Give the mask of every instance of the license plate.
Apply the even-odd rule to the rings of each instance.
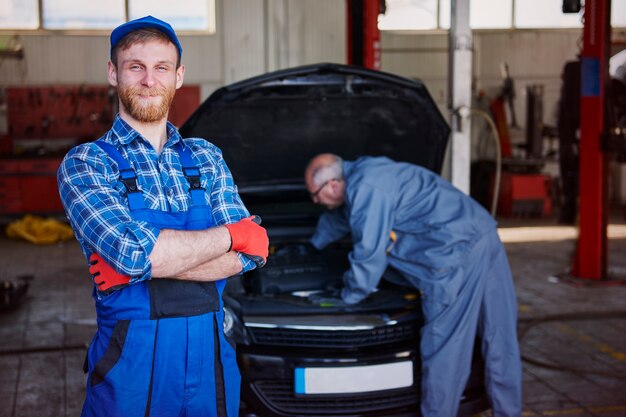
[[[370,392],[409,387],[413,385],[413,363],[409,361],[377,365],[334,367],[308,367],[295,369],[295,394],[334,394]]]

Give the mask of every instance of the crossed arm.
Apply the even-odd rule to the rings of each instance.
[[[262,267],[268,255],[268,238],[265,229],[259,225],[260,221],[253,216],[241,220],[235,224],[198,231],[163,230],[158,239],[150,256],[153,263],[152,278],[166,278],[193,281],[212,281],[238,274],[243,268],[236,252],[241,252],[253,258],[258,267]],[[99,254],[95,253],[90,256],[90,271],[100,291],[108,292],[130,284],[130,277],[115,271]],[[228,248],[223,244],[228,241]],[[227,253],[221,251],[226,249]]]
[[[217,196],[219,208],[211,213],[220,225],[203,230],[188,230],[158,229],[145,222],[135,220],[120,197],[120,192],[115,186],[118,176],[102,156],[102,152],[94,152],[95,146],[86,144],[67,156],[59,171],[59,188],[64,205],[77,237],[87,256],[95,252],[100,256],[99,269],[108,263],[108,272],[124,276],[128,283],[154,278],[175,278],[185,280],[216,280],[231,276],[260,264],[254,257],[245,256],[247,248],[236,247],[227,227],[248,215],[236,192],[230,173],[222,160],[218,161],[221,183],[212,195]],[[257,237],[250,240],[258,244],[260,253],[250,252],[251,255],[267,256],[268,241],[265,229],[248,220],[249,228],[255,231]]]
[[[234,275],[242,271],[241,262],[235,252],[229,252],[230,240],[230,235],[226,227],[218,227],[199,231],[162,230],[149,256],[152,267],[152,278],[174,278],[184,280],[215,280]]]
[[[149,257],[152,264],[152,276],[156,278],[164,277],[185,280],[215,280],[230,276],[241,272],[242,266],[236,252],[240,252],[252,258],[258,267],[263,266],[267,258],[269,241],[265,229],[260,226],[260,218],[253,216],[241,220],[236,223],[200,231],[189,231],[167,230],[162,231]]]

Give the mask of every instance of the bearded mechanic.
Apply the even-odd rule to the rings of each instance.
[[[182,86],[185,68],[181,63],[182,46],[169,23],[147,16],[124,24],[112,30],[108,82],[118,91],[119,111],[110,130],[98,140],[75,147],[66,155],[58,172],[58,185],[65,210],[84,253],[91,260],[98,328],[89,348],[86,362],[88,374],[83,416],[238,416],[240,379],[234,350],[223,335],[223,293],[225,278],[263,265],[268,253],[268,235],[242,203],[231,175],[219,149],[204,139],[194,138],[183,139],[167,118],[175,91]]]
[[[470,373],[475,336],[479,332],[485,365],[485,383],[495,417],[521,417],[521,364],[516,332],[517,302],[507,257],[497,233],[495,221],[479,204],[434,173],[416,165],[396,162],[384,157],[363,157],[353,161],[346,161],[334,154],[320,154],[311,160],[305,171],[305,183],[313,201],[329,209],[320,218],[311,242],[319,250],[351,233],[354,248],[349,255],[350,267],[343,275],[344,287],[339,294],[311,295],[311,301],[324,305],[342,305],[360,303],[375,289],[388,265],[400,272],[405,284],[417,288],[422,295],[422,307],[425,323],[421,331],[420,348],[422,363],[422,389],[421,414],[426,417],[455,417]]]

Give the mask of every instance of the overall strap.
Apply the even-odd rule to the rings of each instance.
[[[183,172],[190,185],[189,191],[192,201],[192,206],[197,206],[206,205],[204,196],[205,194],[205,188],[201,187],[201,178],[200,171],[194,162],[189,147],[184,146],[182,139],[176,143],[176,148],[180,158]]]
[[[92,142],[103,150],[110,157],[118,164],[120,175],[120,180],[126,187],[129,206],[131,210],[138,210],[146,208],[142,193],[137,186],[137,177],[135,172],[126,159],[121,154],[115,146],[101,140],[99,140]]]

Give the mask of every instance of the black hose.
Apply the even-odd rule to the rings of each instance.
[[[576,321],[600,319],[622,318],[626,316],[626,311],[593,311],[591,312],[578,312],[557,314],[519,320],[520,323],[528,323],[518,334],[519,343],[521,344],[522,340],[529,330],[538,325],[549,322],[568,321]],[[589,374],[615,378],[620,379],[626,379],[626,373],[621,373],[606,372],[590,369],[571,367],[543,361],[532,358],[522,353],[521,358],[524,362],[537,366],[558,371],[565,371],[580,374]]]
[[[0,350],[0,356],[6,356],[28,354],[42,353],[59,352],[78,350],[86,350],[89,346],[85,344],[81,344],[79,345],[57,346],[46,346],[29,348],[17,349]]]

